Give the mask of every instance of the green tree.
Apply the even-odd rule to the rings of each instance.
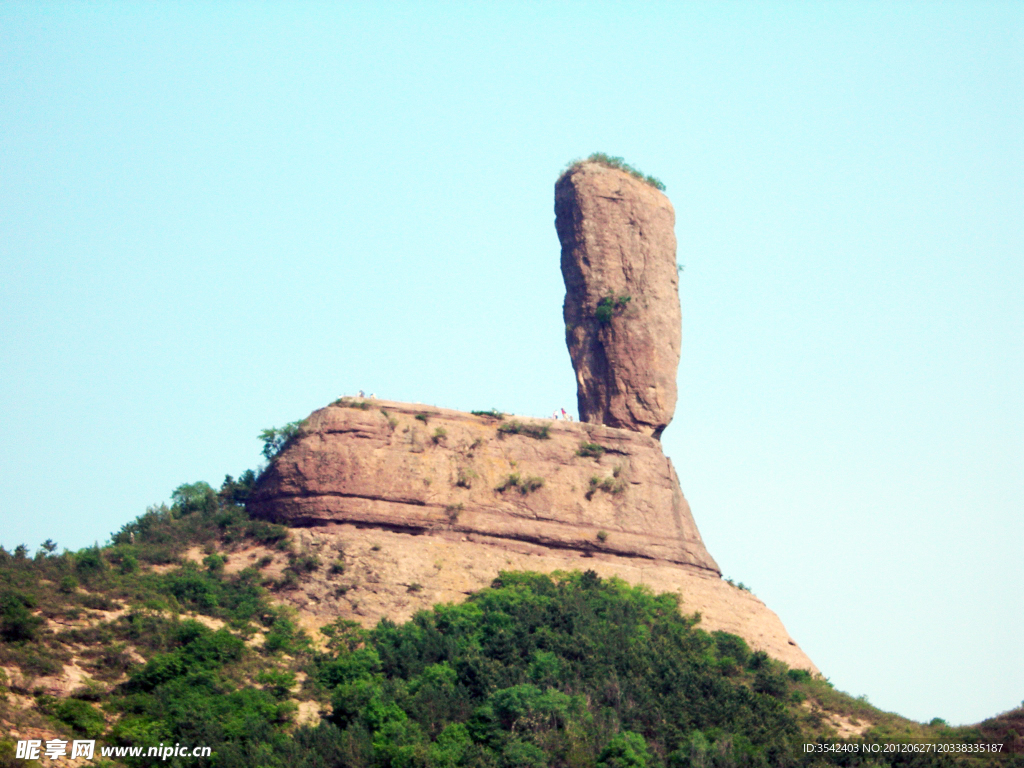
[[[647,768],[650,762],[650,756],[645,740],[639,734],[627,731],[615,735],[600,755],[597,764],[597,768]]]
[[[288,443],[293,438],[298,434],[299,430],[302,425],[302,421],[296,421],[279,428],[270,428],[262,430],[259,437],[264,443],[262,453],[268,460],[272,460]]]

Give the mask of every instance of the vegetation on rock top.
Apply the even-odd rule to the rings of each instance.
[[[623,171],[661,191],[666,189],[665,185],[655,177],[648,175],[625,162],[624,158],[600,152],[594,152],[584,160],[580,159],[570,162],[559,178],[560,179],[584,162],[596,163],[606,167]]]

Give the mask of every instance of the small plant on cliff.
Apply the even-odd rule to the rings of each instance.
[[[525,424],[516,420],[501,424],[497,430],[499,437],[512,434],[519,435],[523,435],[537,439],[550,439],[550,425],[541,425]]]
[[[589,457],[599,459],[603,456],[606,450],[602,445],[591,442],[583,442],[580,445],[576,453],[577,456],[584,457]]]
[[[632,298],[628,295],[622,295],[616,296],[610,293],[599,301],[595,310],[595,319],[602,325],[606,325],[610,323],[614,315],[623,311]]]
[[[458,521],[459,515],[464,511],[464,504],[460,503],[456,504],[445,505],[445,512],[448,518],[449,522],[453,524]]]
[[[521,494],[526,495],[543,487],[544,483],[543,478],[535,476],[527,477],[523,477],[518,473],[512,473],[506,477],[502,483],[494,489],[501,494],[511,488],[518,488]]]
[[[595,493],[599,490],[612,495],[617,495],[622,493],[625,489],[625,483],[620,480],[616,480],[612,478],[601,478],[597,476],[591,476],[589,483],[589,487],[585,495],[588,500],[592,499]]]
[[[525,495],[541,488],[544,484],[543,478],[535,476],[531,476],[521,480],[519,487],[521,493]]]
[[[752,592],[750,588],[742,582],[737,583],[730,578],[724,578],[723,580],[731,586],[743,591]]]
[[[597,534],[596,533],[596,538],[602,543],[606,542],[608,538],[608,533],[604,530],[599,530]]]
[[[284,448],[298,433],[303,421],[299,421],[293,422],[279,428],[271,428],[265,429],[261,432],[259,438],[265,443],[261,453],[269,460],[275,458]]]
[[[434,432],[431,438],[432,442],[436,445],[441,443],[445,441],[447,436],[447,431],[442,427],[437,427]]]
[[[460,468],[457,475],[456,486],[468,489],[472,487],[472,481],[478,477],[478,475],[472,468]]]
[[[425,424],[428,423],[429,418],[427,414],[423,413],[418,413],[420,414],[416,414],[415,419],[421,421]]]
[[[504,479],[502,483],[495,487],[495,491],[499,493],[503,493],[510,488],[518,487],[521,477],[519,473],[511,473]]]

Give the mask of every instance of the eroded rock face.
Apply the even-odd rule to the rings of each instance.
[[[663,455],[660,443],[649,436],[593,424],[508,417],[502,420],[442,409],[374,400],[366,409],[349,404],[328,406],[311,414],[298,434],[262,475],[247,504],[252,515],[292,525],[305,526],[344,523],[410,533],[452,533],[534,544],[553,550],[611,554],[679,564],[718,574],[718,568],[704,546],[670,461]]]
[[[563,309],[567,344],[577,379],[580,420],[659,436],[673,416],[677,396],[676,377],[680,354],[681,324],[673,208],[666,195],[628,173],[588,161],[572,167],[555,186],[556,227],[562,248],[561,267],[567,290]]]

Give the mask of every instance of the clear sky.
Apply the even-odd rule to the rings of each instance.
[[[837,687],[912,718],[972,722],[1020,704],[1024,694],[1024,168],[1024,3],[1005,3],[282,3],[5,3],[0,8],[0,541],[6,547],[53,538],[70,549],[100,541],[185,481],[219,481],[259,463],[259,430],[299,419],[341,394],[362,389],[392,399],[538,415],[575,407],[574,379],[563,337],[558,241],[553,226],[553,182],[568,161],[597,150],[620,156],[663,181],[676,209],[684,328],[678,410],[664,438],[707,544],[727,575],[754,588]]]

